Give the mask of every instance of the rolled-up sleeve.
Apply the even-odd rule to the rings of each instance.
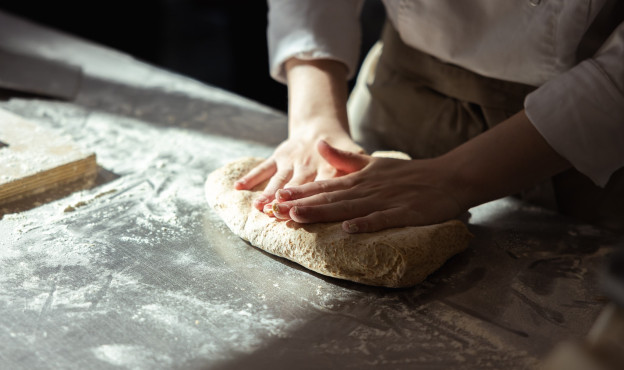
[[[269,0],[268,28],[267,33],[268,38],[270,73],[273,78],[283,83],[287,82],[284,67],[285,61],[292,57],[296,57],[300,59],[330,59],[340,61],[348,67],[348,78],[352,78],[357,68],[360,44],[360,33],[359,15],[361,8],[362,0]]]
[[[531,122],[550,145],[578,170],[588,176],[599,186],[604,186],[615,171],[624,166],[624,24],[620,24],[594,56],[580,63],[570,70],[549,81],[527,96],[525,103],[525,111]]]

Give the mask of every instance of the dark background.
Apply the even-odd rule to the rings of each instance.
[[[263,0],[150,0],[66,1],[0,0],[0,9],[33,21],[125,52],[141,60],[222,88],[286,112],[287,94],[285,86],[272,80],[269,75],[266,33],[268,4]],[[377,39],[385,17],[383,6],[379,0],[366,0],[362,15],[363,31],[362,56]]]

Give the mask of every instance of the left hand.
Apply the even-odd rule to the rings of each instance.
[[[319,141],[317,148],[322,157],[333,167],[348,174],[338,178],[313,182],[280,190],[276,194],[276,202],[273,206],[272,210],[275,217],[293,220],[300,223],[309,223],[343,221],[342,228],[349,233],[371,232],[398,227],[424,225],[442,222],[458,216],[465,210],[455,199],[450,190],[445,184],[445,176],[435,159],[427,160],[404,160],[384,158],[378,158],[337,149],[323,141]]]

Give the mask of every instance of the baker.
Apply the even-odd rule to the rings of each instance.
[[[584,1],[580,0],[469,1],[437,0],[383,1],[389,18],[380,41],[372,48],[360,70],[355,88],[349,97],[347,81],[354,76],[357,66],[360,33],[359,16],[362,0],[269,0],[269,48],[271,77],[288,85],[288,137],[272,155],[234,184],[237,189],[250,189],[268,179],[264,193],[253,202],[256,208],[279,217],[302,223],[341,221],[343,230],[350,233],[369,232],[396,227],[426,225],[457,217],[471,207],[501,197],[539,188],[560,211],[616,230],[624,227],[624,2],[615,0]],[[396,150],[408,153],[413,161],[371,157],[363,153],[378,150]]]

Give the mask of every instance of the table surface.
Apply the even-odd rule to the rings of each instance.
[[[286,117],[281,113],[194,80],[145,64],[121,53],[0,13],[0,46],[81,65],[85,74],[79,96],[71,102],[21,97],[0,101],[0,106],[72,138],[96,154],[100,166],[97,186],[28,210],[4,215],[0,222],[0,363],[2,368],[125,368],[140,369],[177,368],[226,369],[253,368],[320,368],[531,369],[559,342],[583,337],[606,302],[599,289],[599,273],[606,255],[622,245],[622,237],[563,217],[507,197],[472,209],[468,227],[475,236],[467,250],[452,259],[417,287],[399,290],[370,287],[322,276],[254,248],[232,234],[204,202],[203,186],[207,173],[240,156],[267,156],[286,135]]]

